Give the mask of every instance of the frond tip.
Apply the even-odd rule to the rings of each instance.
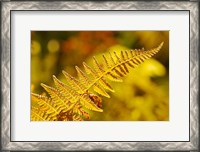
[[[136,67],[159,52],[165,42],[161,42],[159,46],[153,49],[145,51],[144,49],[131,50],[129,51],[123,50],[119,53],[120,52],[109,52],[108,56],[103,54],[102,56],[104,63],[100,63],[94,55],[93,60],[93,66],[90,66],[83,61],[83,66],[86,71],[82,71],[77,65],[75,68],[77,72],[78,78],[73,77],[68,72],[62,71],[63,74],[67,80],[67,84],[63,83],[57,78],[53,74],[54,85],[55,83],[55,88],[46,85],[42,83],[41,85],[46,91],[50,96],[50,98],[32,93],[32,101],[36,102],[39,107],[35,107],[32,103],[32,120],[41,121],[47,120],[51,121],[56,120],[82,120],[90,117],[88,113],[84,111],[84,108],[94,111],[103,112],[102,106],[102,102],[101,97],[93,93],[94,92],[100,95],[105,97],[110,98],[109,92],[114,92],[114,90],[109,83],[108,79],[111,81],[122,82],[122,77],[126,76],[129,72],[130,68],[134,68]]]

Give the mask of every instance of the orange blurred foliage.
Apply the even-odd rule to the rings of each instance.
[[[94,51],[99,51],[104,50],[111,46],[115,44],[117,44],[117,42],[114,36],[114,33],[109,31],[88,32],[87,32],[84,31],[80,32],[79,31],[78,35],[73,36],[66,40],[61,43],[61,51],[65,52],[80,51],[81,51],[81,54],[86,55],[87,55]]]

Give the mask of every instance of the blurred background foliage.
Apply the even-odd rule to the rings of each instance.
[[[45,93],[44,89],[40,85],[40,83],[44,83],[50,86],[54,86],[53,82],[52,75],[56,75],[61,81],[66,82],[61,70],[64,70],[75,77],[78,77],[74,66],[76,65],[83,69],[82,62],[84,61],[91,66],[92,56],[96,56],[100,63],[101,62],[103,53],[105,54],[109,51],[119,51],[140,48],[151,49],[157,47],[164,40],[164,45],[160,52],[151,59],[146,61],[135,69],[131,69],[129,74],[123,78],[124,82],[120,83],[115,82],[111,82],[112,86],[116,93],[109,93],[111,97],[110,99],[102,97],[104,113],[88,111],[91,115],[91,120],[126,121],[169,121],[169,31],[31,31],[31,76],[32,92],[40,94]]]

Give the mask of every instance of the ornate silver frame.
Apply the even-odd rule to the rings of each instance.
[[[2,97],[1,108],[1,144],[2,150],[8,151],[21,150],[57,150],[55,151],[64,150],[115,150],[150,150],[157,151],[155,150],[192,151],[199,151],[199,83],[198,85],[199,79],[199,23],[199,2],[195,1],[169,2],[153,2],[121,1],[123,2],[111,1],[97,2],[87,1],[83,2],[79,1],[57,2],[31,2],[3,1],[1,3],[1,49],[2,47],[1,56],[1,93]],[[11,88],[10,82],[11,78],[10,69],[10,59],[11,52],[10,48],[11,42],[10,32],[11,16],[11,12],[16,10],[186,10],[190,11],[190,140],[187,142],[118,142],[15,142],[11,141],[10,122],[10,113],[11,109],[10,104]]]

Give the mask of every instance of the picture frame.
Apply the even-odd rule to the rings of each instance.
[[[87,150],[129,150],[133,151],[150,150],[157,151],[161,150],[166,151],[199,151],[199,108],[198,104],[199,98],[199,58],[198,60],[199,52],[199,20],[198,22],[199,14],[199,2],[195,1],[187,1],[168,2],[164,1],[154,2],[121,1],[123,2],[113,1],[104,1],[100,2],[88,1],[79,2],[75,1],[42,2],[32,1],[28,2],[28,1],[21,2],[15,1],[1,1],[1,10],[2,14],[1,19],[1,46],[2,50],[1,55],[1,93],[2,97],[1,108],[1,150],[9,151],[32,150],[38,151],[47,150],[53,150],[57,151],[66,150],[76,150],[80,151]],[[52,13],[55,10],[64,11],[71,10],[75,11],[92,10],[122,11],[126,10],[133,11],[144,11],[155,12],[160,10],[167,11],[172,11],[172,14],[181,11],[189,12],[189,25],[188,29],[189,33],[189,66],[189,99],[184,99],[189,101],[189,111],[188,115],[189,121],[188,123],[189,127],[189,140],[182,141],[176,140],[161,141],[151,140],[150,139],[142,141],[138,140],[133,141],[127,140],[122,141],[116,140],[90,140],[86,141],[82,140],[75,140],[67,141],[57,140],[53,141],[45,140],[38,141],[28,140],[24,140],[12,141],[11,135],[16,134],[16,130],[12,130],[12,123],[11,119],[15,119],[13,103],[15,93],[13,89],[17,83],[12,74],[15,74],[16,69],[12,70],[13,64],[12,56],[16,56],[16,53],[13,46],[15,33],[12,33],[11,27],[15,26],[16,22],[12,17],[15,12],[24,11],[29,16],[30,11],[40,12],[45,10]],[[19,89],[23,90],[24,89],[22,84]]]

